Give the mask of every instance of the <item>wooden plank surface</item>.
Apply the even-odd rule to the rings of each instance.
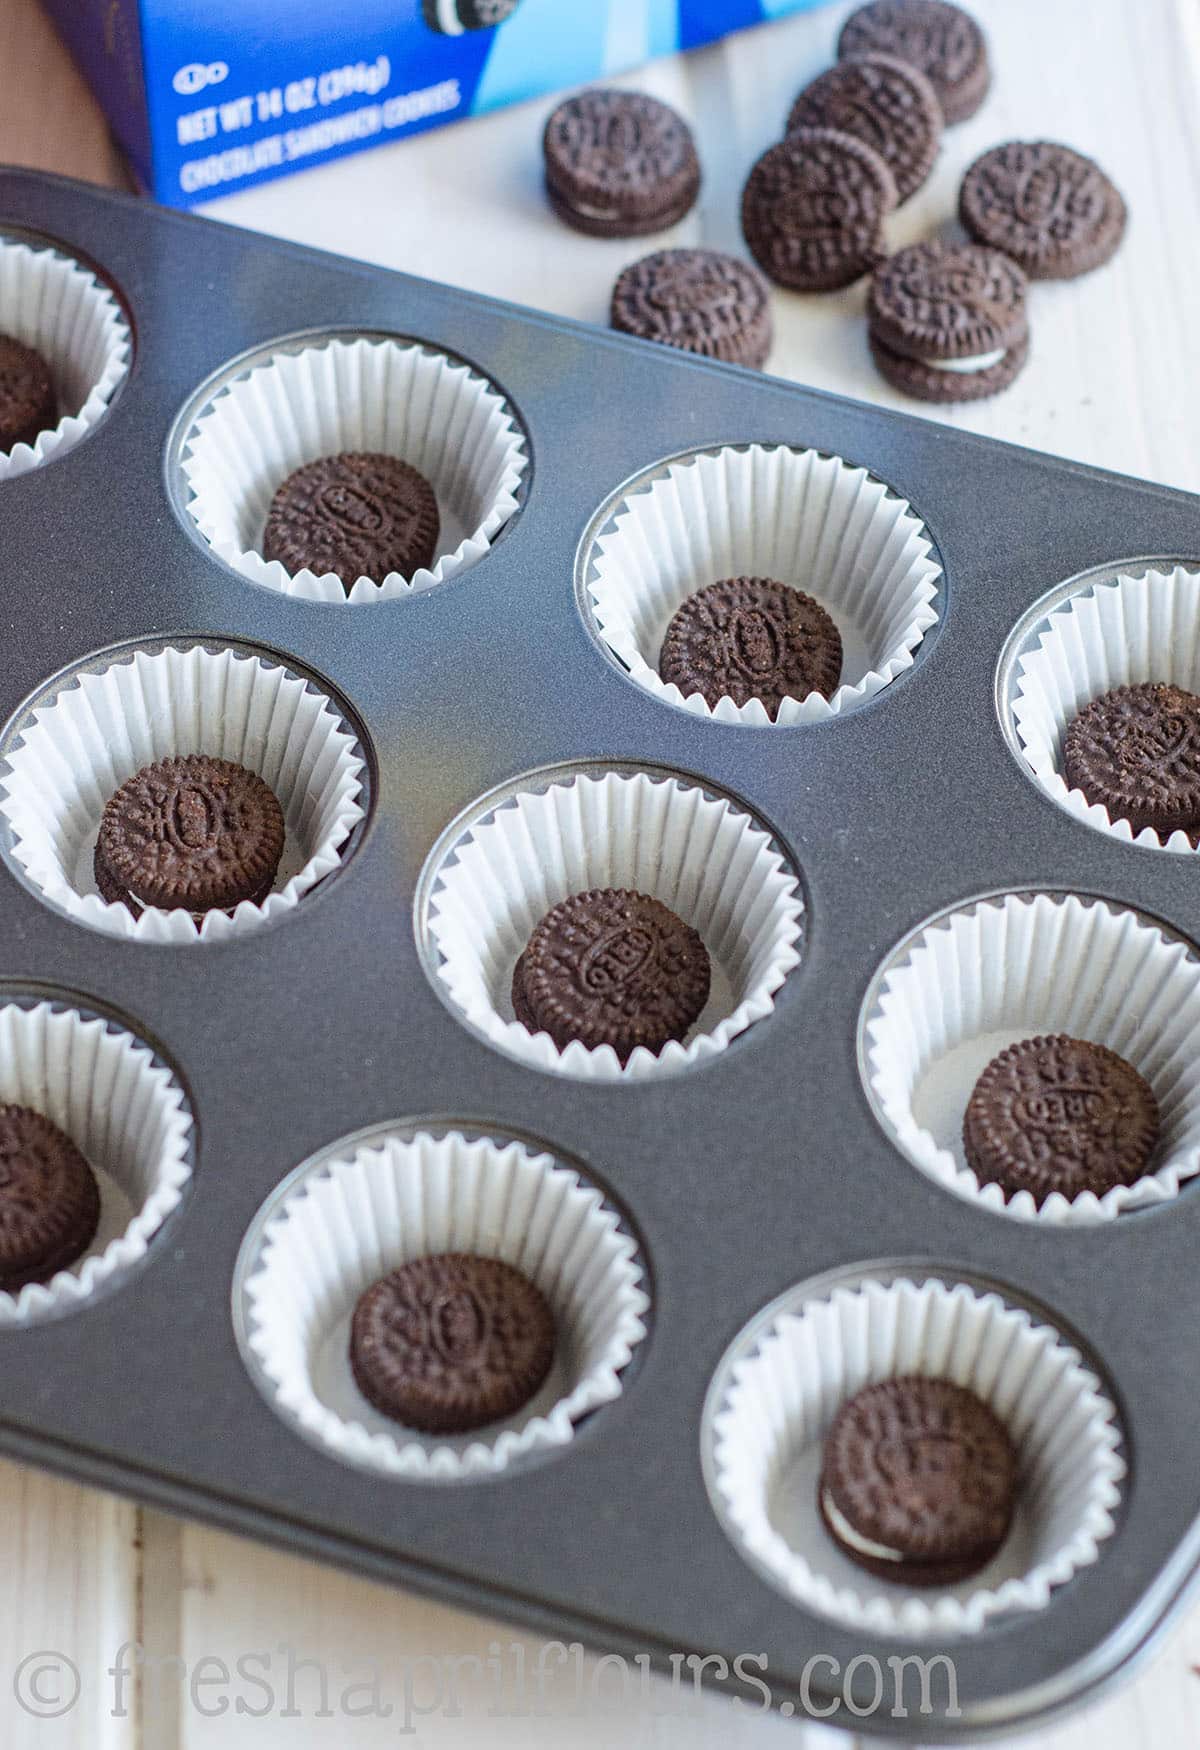
[[[108,1675],[122,1644],[137,1642],[141,1635],[140,1512],[132,1505],[25,1468],[0,1462],[0,1741],[7,1750],[137,1750],[138,1705],[133,1683],[117,1692]]]
[[[580,1667],[587,1712],[579,1712],[574,1667],[546,1684],[548,1720],[496,1717],[497,1698],[511,1709],[517,1646],[533,1670],[539,1644],[489,1620],[440,1608],[9,1465],[0,1465],[0,1740],[6,1749],[195,1750],[210,1744],[371,1749],[375,1744],[631,1746],[631,1750],[749,1750],[805,1742],[796,1724],[752,1715],[714,1699],[685,1714],[661,1686],[636,1701],[591,1660]],[[1059,137],[1102,157],[1129,197],[1133,223],[1124,251],[1106,271],[1072,284],[1034,288],[1034,357],[1018,385],[992,403],[937,414],[947,422],[1200,490],[1200,431],[1189,386],[1200,380],[1200,4],[1183,0],[975,0],[992,40],[998,83],[979,118],[950,133],[930,184],[891,223],[896,247],[950,223],[960,171],[980,149],[1004,137]],[[211,211],[241,223],[596,321],[604,321],[611,278],[638,248],[577,238],[550,219],[541,198],[537,138],[544,102],[461,125],[213,203]],[[700,209],[665,239],[737,247],[736,198],[749,162],[775,136],[793,91],[827,62],[844,3],[645,70],[631,81],[676,103],[694,118],[707,168]],[[122,174],[100,119],[33,0],[0,0],[0,157],[116,183]],[[1008,1750],[1163,1750],[1196,1742],[1200,1726],[1200,1610],[1185,1619],[1137,1681],[1060,1726],[1012,1740]],[[825,387],[901,406],[868,364],[860,287],[831,298],[778,297],[774,371]],[[80,1669],[81,1700],[60,1718],[39,1717],[8,1695],[23,1661],[42,1652],[61,1652]],[[130,1639],[144,1647],[143,1681],[126,1716],[113,1718],[115,1654]],[[415,1717],[449,1683],[460,1710]],[[415,1731],[404,1735],[404,1672],[411,1675]],[[45,1666],[37,1683],[47,1697],[70,1672]],[[371,1660],[388,1684],[376,1712]],[[812,1745],[851,1744],[814,1729]]]
[[[1132,217],[1124,246],[1106,269],[1073,281],[1031,287],[1031,360],[1016,384],[992,401],[934,410],[902,398],[877,377],[867,351],[864,282],[838,295],[775,295],[777,341],[769,368],[784,376],[1103,466],[1200,491],[1200,421],[1183,384],[1200,382],[1200,323],[1194,318],[1200,275],[1200,3],[1184,0],[981,0],[975,9],[988,28],[995,68],[994,90],[974,119],[948,132],[928,183],[887,224],[895,248],[953,225],[958,186],[965,169],[982,150],[1007,138],[1060,138],[1101,159],[1125,193]],[[660,63],[620,81],[653,92],[691,115],[706,172],[700,203],[687,220],[651,243],[587,239],[557,223],[543,199],[539,140],[548,101],[523,105],[215,201],[205,210],[240,223],[580,318],[604,322],[615,274],[647,248],[699,241],[741,252],[737,214],[741,184],[756,155],[776,138],[795,91],[828,63],[846,0]]]

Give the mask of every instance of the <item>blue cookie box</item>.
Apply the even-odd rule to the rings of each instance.
[[[611,75],[654,57],[703,44],[736,29],[809,8],[821,0],[522,0],[506,22],[496,27],[445,35],[425,22],[421,0],[344,0],[340,7],[300,0],[44,0],[62,36],[81,64],[144,188],[165,204],[185,207],[346,153],[519,100]],[[447,20],[464,0],[432,0]]]

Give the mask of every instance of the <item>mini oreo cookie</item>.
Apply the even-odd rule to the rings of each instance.
[[[291,576],[306,569],[319,576],[334,573],[348,594],[361,576],[378,583],[394,572],[407,579],[432,565],[440,527],[437,499],[428,481],[415,468],[396,457],[382,453],[346,452],[313,461],[290,474],[275,492],[269,508],[261,549],[265,560],[278,560]]]
[[[872,357],[887,380],[912,396],[936,403],[975,399],[998,392],[1015,378],[1028,356],[1027,283],[1023,271],[1003,253],[974,243],[935,239],[900,250],[875,270],[868,302],[868,323]]]
[[[0,1104],[0,1290],[14,1293],[30,1282],[46,1282],[58,1271],[71,1265],[86,1251],[96,1234],[100,1213],[100,1193],[92,1168],[69,1137],[40,1113],[18,1104]]]
[[[611,1045],[623,1065],[639,1045],[656,1054],[670,1040],[682,1040],[702,1012],[709,996],[711,967],[701,936],[658,900],[628,889],[595,889],[570,896],[552,908],[535,928],[514,972],[512,998],[516,1018],[532,1032],[547,1032],[561,1051],[575,1039],[590,1049]]]
[[[543,142],[547,194],[558,216],[575,229],[600,237],[632,237],[660,231],[681,220],[694,204],[700,189],[701,171],[692,133],[686,121],[667,105],[645,94],[604,88],[588,90],[568,98],[553,111],[545,126]]]
[[[840,61],[812,81],[797,97],[788,117],[787,132],[800,127],[827,127],[854,135],[878,152],[887,164],[895,182],[899,203],[905,202],[926,180],[936,159],[943,126],[939,102],[930,81],[912,64],[891,55],[873,54]]]
[[[784,698],[803,699],[815,692],[829,698],[840,681],[843,653],[840,633],[830,614],[811,596],[774,580],[757,577],[723,579],[693,593],[681,604],[668,625],[658,661],[660,678],[679,687],[685,698],[698,692],[713,709],[726,697],[740,707],[758,698],[773,721]]]
[[[835,290],[851,284],[884,259],[882,220],[895,207],[898,191],[885,159],[856,136],[835,129],[806,127],[793,130],[785,140],[767,150],[752,168],[742,194],[741,219],[745,239],[758,264],[777,283],[799,291]]]
[[[977,1573],[996,1554],[1009,1533],[1017,1490],[1017,1457],[1007,1430],[985,1402],[972,1392],[947,1380],[909,1375],[867,1386],[841,1406],[826,1436],[818,1495],[820,1513],[833,1540],[857,1565],[882,1578],[908,1586],[951,1586]]]
[[[353,1376],[364,1397],[384,1415],[425,1433],[452,1435],[470,1432],[514,1415],[535,1395],[549,1374],[556,1342],[554,1315],[541,1291],[517,1269],[499,1260],[471,1254],[449,1253],[413,1259],[378,1280],[359,1297],[352,1318],[349,1352]]]
[[[715,250],[679,248],[654,252],[625,268],[614,285],[611,307],[612,328],[703,356],[758,368],[765,364],[773,337],[769,287],[753,265]]]
[[[964,363],[953,365],[914,360],[894,352],[870,332],[868,339],[871,356],[881,376],[904,395],[933,404],[946,404],[985,399],[1006,389],[1020,373],[1028,359],[1029,339],[1028,332],[1001,357],[983,368]]]
[[[258,775],[231,761],[192,755],[165,759],[141,769],[110,798],[103,811],[94,857],[94,874],[99,892],[110,903],[124,903],[136,917],[144,906],[187,910],[197,918],[212,909],[231,910],[245,899],[261,905],[272,888],[285,840],[284,816],[275,794]]]
[[[31,447],[42,432],[51,429],[57,421],[57,399],[49,366],[40,353],[11,337],[0,334],[0,451],[6,452],[22,443]]]
[[[1112,820],[1127,820],[1136,833],[1148,828],[1167,837],[1177,829],[1193,835],[1200,833],[1200,696],[1163,683],[1143,683],[1115,689],[1090,702],[1069,724],[1063,742],[1063,766],[1068,787],[1080,790],[1089,804],[1104,806]]]
[[[470,31],[493,28],[505,22],[516,10],[521,0],[422,0],[422,15],[429,28],[445,35],[455,36]]]
[[[1101,1045],[1063,1035],[1031,1038],[1008,1048],[991,1061],[977,1081],[966,1108],[962,1135],[967,1163],[981,1184],[997,1183],[1008,1197],[1027,1190],[1039,1208],[1055,1191],[1070,1202],[1087,1191],[1099,1198],[1118,1185],[1129,1186],[1145,1175],[1160,1132],[1158,1105],[1152,1090],[1139,1073],[1118,1054]]]
[[[965,12],[943,0],[873,0],[848,17],[838,40],[839,60],[869,54],[889,54],[907,62],[923,73],[935,90],[946,125],[964,122],[980,107],[991,83],[986,41],[977,23]]]
[[[959,216],[971,236],[1008,254],[1034,279],[1074,278],[1102,265],[1114,254],[1124,235],[1127,213],[1122,195],[1094,161],[1062,144],[1009,142],[985,152],[966,172],[960,189]]]

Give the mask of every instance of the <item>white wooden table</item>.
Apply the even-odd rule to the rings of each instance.
[[[627,1746],[637,1750],[756,1750],[811,1742],[796,1723],[764,1718],[715,1698],[684,1718],[632,1703],[577,1712],[569,1684],[550,1690],[569,1717],[541,1721],[489,1717],[498,1695],[486,1675],[488,1656],[511,1662],[518,1637],[501,1624],[438,1607],[13,1466],[0,1466],[0,1743],[8,1750],[200,1750],[206,1745],[364,1750],[406,1742],[453,1747]],[[1096,154],[1124,189],[1133,216],[1126,245],[1111,267],[1077,283],[1034,288],[1032,360],[1016,386],[995,401],[934,416],[989,434],[1200,491],[1200,5],[1197,0],[972,0],[992,39],[996,89],[976,119],[950,132],[933,178],[891,225],[896,247],[950,222],[960,173],[979,150],[1006,137],[1057,137]],[[637,247],[582,239],[558,226],[540,199],[538,137],[544,102],[400,143],[212,204],[211,212],[239,223],[587,319],[604,320],[611,279]],[[668,239],[737,248],[737,197],[746,168],[777,132],[793,92],[828,61],[844,3],[747,34],[687,59],[660,63],[629,80],[672,101],[694,118],[707,175],[700,208]],[[0,0],[0,75],[12,88],[0,127],[0,154],[112,178],[95,120],[23,0]],[[1197,1742],[1200,1725],[1200,1609],[1178,1626],[1136,1681],[1067,1722],[1018,1740],[1059,1750],[1161,1750]],[[867,355],[861,287],[831,298],[778,297],[775,372],[840,392],[904,406],[874,375]],[[401,1714],[379,1718],[364,1685],[376,1660],[385,1685],[399,1662],[476,1654],[486,1676],[462,1681],[460,1717],[432,1717],[406,1737]],[[11,1673],[39,1652],[63,1653],[80,1671],[80,1700],[61,1716],[36,1718],[11,1699]],[[175,1660],[159,1680],[118,1698],[107,1672],[123,1642],[140,1642],[152,1660]],[[26,1664],[22,1677],[44,1696],[70,1696],[71,1674]],[[35,37],[38,79],[14,80],[15,58]],[[850,1750],[850,1740],[812,1729],[812,1742]]]

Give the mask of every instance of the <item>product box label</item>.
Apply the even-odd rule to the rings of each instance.
[[[146,188],[164,202],[183,206],[392,138],[628,69],[657,56],[700,45],[739,28],[805,9],[819,0],[346,0],[338,7],[306,0],[60,0],[46,3],[105,108],[113,128]]]

